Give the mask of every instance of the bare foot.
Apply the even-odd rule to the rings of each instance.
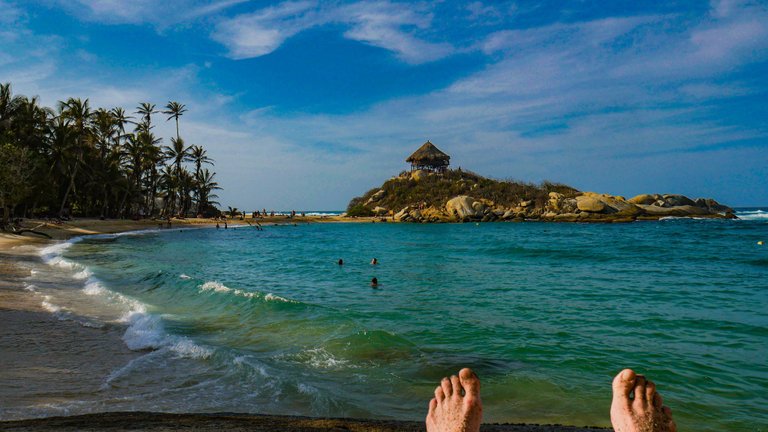
[[[669,408],[663,405],[662,397],[656,391],[655,384],[630,369],[624,369],[613,379],[613,398],[611,408],[611,422],[616,432],[676,432],[676,427]]]
[[[482,406],[480,398],[480,382],[476,374],[471,369],[465,368],[459,372],[459,377],[454,375],[449,378],[443,378],[440,385],[435,390],[435,397],[429,403],[429,408],[426,420],[427,432],[479,432],[482,415]]]

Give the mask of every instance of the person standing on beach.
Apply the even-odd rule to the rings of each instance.
[[[676,426],[670,409],[664,405],[661,395],[657,393],[655,384],[630,369],[624,369],[613,380],[613,398],[610,411],[611,422],[615,432],[676,432]],[[426,423],[427,432],[479,432],[483,411],[480,395],[480,379],[470,368],[464,368],[456,375],[444,378],[434,392],[434,397],[429,402]]]

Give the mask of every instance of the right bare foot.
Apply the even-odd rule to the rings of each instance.
[[[613,379],[613,398],[611,408],[611,422],[616,432],[676,432],[676,425],[672,417],[670,408],[663,405],[662,397],[656,391],[655,384],[630,369],[624,369]]]
[[[443,378],[440,385],[435,390],[435,397],[430,401],[426,422],[427,432],[479,432],[482,415],[482,406],[480,398],[480,382],[476,374],[468,368],[464,368],[459,373],[458,377],[454,375],[449,378]]]

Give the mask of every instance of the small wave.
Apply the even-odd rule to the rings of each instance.
[[[183,338],[170,345],[170,349],[182,357],[198,359],[208,359],[213,353],[212,349],[205,348],[192,342],[189,339]]]
[[[739,218],[743,220],[757,220],[759,221],[768,220],[768,211],[758,210],[754,211],[737,212],[736,215]]]
[[[208,281],[200,286],[200,291],[211,291],[221,293],[229,293],[233,295],[248,298],[261,298],[265,301],[269,302],[300,303],[271,293],[264,295],[258,292],[253,292],[231,288],[217,281]]]
[[[60,313],[62,311],[62,307],[59,306],[51,302],[51,297],[45,294],[44,299],[41,303],[41,306],[46,310],[51,313],[56,314]]]
[[[185,274],[181,274],[180,273],[179,278],[182,279],[186,280],[191,279],[191,276],[189,276]]]
[[[265,301],[274,301],[290,303],[296,303],[295,301],[287,299],[271,293],[269,293],[264,296]]]
[[[227,292],[232,292],[232,289],[219,282],[215,281],[207,281],[199,288],[204,291]]]
[[[337,369],[345,367],[356,367],[350,364],[350,362],[344,359],[339,359],[333,356],[333,355],[323,348],[316,348],[305,351],[299,355],[299,359],[303,357],[304,362],[314,368],[321,369]]]

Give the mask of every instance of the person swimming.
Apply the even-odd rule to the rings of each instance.
[[[378,264],[378,260],[375,258],[372,259],[370,264],[372,265],[376,265]]]
[[[665,405],[653,382],[629,369],[624,369],[612,380],[613,396],[610,412],[611,423],[616,432],[676,432],[676,425],[672,417],[671,409]],[[470,368],[462,368],[458,375],[444,378],[434,391],[434,396],[428,404],[428,412],[425,420],[427,432],[479,432],[483,410],[480,395],[480,379]]]
[[[378,279],[375,277],[374,276],[371,280],[371,284],[370,284],[372,288],[377,288],[378,286]]]
[[[338,265],[341,266],[344,264],[343,259],[339,259],[338,261]]]

